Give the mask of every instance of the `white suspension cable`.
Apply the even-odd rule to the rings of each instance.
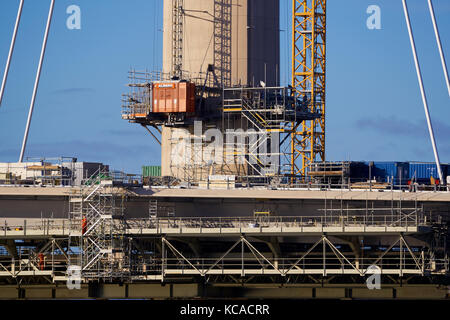
[[[41,52],[38,68],[35,81],[34,88],[30,105],[30,107],[26,127],[24,136],[20,155],[19,162],[23,162],[23,159],[27,141],[28,137],[29,130],[33,112],[35,100],[39,83],[42,66],[45,53],[48,36],[52,17],[55,0],[51,0],[51,3],[48,16],[46,28],[43,42]]]
[[[445,57],[443,51],[440,37],[438,27],[436,22],[432,0],[428,0],[429,7],[431,18],[432,20],[435,33],[436,41],[438,46],[441,59],[442,66],[448,90],[449,98],[450,96],[450,86],[448,74]]]
[[[416,48],[411,26],[410,21],[406,0],[402,0],[403,4],[404,12],[407,26],[410,40],[418,79],[424,107],[430,138],[438,171],[440,181],[441,185],[444,182],[443,179],[438,152],[436,145],[433,129],[429,112],[426,94],[424,89],[421,71],[417,55]]]
[[[14,30],[9,51],[6,65],[0,91],[0,107],[2,102],[2,101],[9,71],[10,64],[12,57],[12,56],[14,49],[17,33],[20,22],[21,16],[24,0],[21,0],[19,6],[16,21]]]

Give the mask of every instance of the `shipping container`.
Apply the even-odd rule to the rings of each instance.
[[[157,177],[161,176],[161,166],[143,166],[142,169],[142,173],[143,177]]]
[[[173,81],[171,82],[162,82],[153,84],[153,106],[152,113],[191,113],[195,112],[195,84],[189,82],[177,81]]]
[[[434,163],[414,162],[410,162],[410,166],[409,179],[415,178],[416,181],[420,183],[425,183],[429,184],[431,177],[439,179],[439,176],[436,164]],[[445,178],[448,174],[448,164],[441,164],[442,174],[445,181]]]
[[[380,182],[392,182],[396,185],[406,185],[409,178],[409,162],[404,162],[384,161],[386,162],[378,161],[374,161],[371,169],[371,173],[372,179],[375,179]]]

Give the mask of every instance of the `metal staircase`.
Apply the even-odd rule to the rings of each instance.
[[[123,272],[122,268],[126,259],[125,248],[123,241],[123,231],[125,227],[123,219],[123,199],[117,199],[117,192],[114,191],[113,182],[108,172],[99,170],[86,180],[78,192],[70,199],[71,207],[71,235],[79,237],[79,263],[83,278],[88,279],[95,278],[112,279],[119,274],[123,277]]]
[[[243,126],[248,130],[247,134],[249,139],[245,146],[236,147],[241,151],[234,154],[242,158],[247,166],[252,169],[253,173],[261,176],[274,175],[278,174],[279,168],[277,163],[274,168],[271,160],[267,161],[268,157],[279,157],[279,152],[269,149],[268,145],[273,141],[279,141],[278,134],[285,132],[287,119],[295,111],[291,107],[292,100],[285,88],[230,88],[224,90],[223,108],[225,131],[229,128],[225,127],[230,123],[234,124],[237,119],[244,119],[248,124]]]

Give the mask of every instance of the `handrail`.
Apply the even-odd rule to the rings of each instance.
[[[400,214],[397,212],[394,214],[375,214],[363,215],[347,214],[343,215],[337,214],[333,214],[314,216],[273,216],[255,217],[251,216],[245,217],[160,217],[127,219],[125,222],[127,230],[134,229],[151,228],[155,229],[168,228],[219,228],[223,229],[232,228],[266,228],[270,227],[287,228],[316,227],[350,227],[354,226],[361,227],[409,227],[432,226],[434,222],[426,218],[422,213],[412,212],[408,214]],[[71,232],[71,224],[79,227],[81,232],[82,219],[44,219],[40,220],[32,219],[25,219],[23,224],[10,225],[6,221],[0,225],[0,235],[7,235],[7,232],[14,231],[24,235],[29,235],[30,231],[41,231],[45,236],[55,232],[63,234]],[[112,220],[117,224],[123,223],[123,220]]]

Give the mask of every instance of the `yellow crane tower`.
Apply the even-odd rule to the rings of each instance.
[[[310,164],[315,161],[325,161],[325,91],[326,69],[326,0],[293,0],[292,41],[292,85],[294,89],[294,94],[300,97],[307,96],[308,100],[308,108],[313,112],[317,112],[321,114],[320,118],[313,120],[292,122],[291,127],[291,174],[306,176]]]

